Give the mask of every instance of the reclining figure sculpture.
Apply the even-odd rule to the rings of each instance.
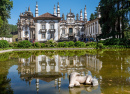
[[[74,72],[70,74],[69,83],[70,81],[69,86],[69,87],[80,86],[80,84],[84,84],[96,86],[98,85],[98,80],[94,78],[91,78],[93,77],[89,75],[83,76],[82,76],[78,73],[76,72]]]

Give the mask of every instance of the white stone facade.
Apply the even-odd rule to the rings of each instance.
[[[64,15],[63,13],[61,18],[60,15],[60,7],[58,2],[57,9],[57,14],[56,12],[56,8],[54,5],[54,10],[53,14],[47,13],[44,14],[39,16],[38,8],[38,4],[36,4],[35,15],[35,17],[33,17],[33,13],[31,11],[29,6],[28,11],[24,11],[26,12],[20,14],[20,19],[18,19],[18,24],[17,22],[18,30],[18,40],[28,40],[34,42],[44,42],[48,40],[52,39],[56,41],[60,41],[60,40],[64,41],[69,40],[79,40],[83,38],[89,38],[91,37],[96,38],[96,34],[97,35],[101,34],[101,29],[99,23],[99,18],[96,19],[92,21],[91,22],[87,21],[87,10],[85,5],[84,12],[84,17],[83,19],[82,9],[80,12],[80,16],[78,13],[75,18],[75,15],[71,12],[71,8],[70,11],[66,16],[66,20]]]

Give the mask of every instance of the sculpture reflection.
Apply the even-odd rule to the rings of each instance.
[[[19,58],[18,73],[19,71],[20,77],[23,81],[24,80],[30,84],[33,79],[36,79],[36,88],[38,92],[39,90],[39,80],[42,80],[48,82],[54,81],[54,86],[57,87],[57,85],[60,91],[62,80],[62,78],[65,79],[65,75],[66,73],[69,80],[69,75],[73,72],[78,72],[83,76],[88,74],[88,68],[91,71],[99,72],[99,71],[102,67],[102,62],[95,57],[97,56],[90,55],[86,55],[81,57],[75,56],[71,57],[67,56],[63,56],[55,55],[53,57],[45,56],[47,55],[42,55],[36,56],[32,55],[31,57],[26,59],[24,58]],[[77,92],[81,91],[82,90],[92,88],[90,87],[82,87],[78,89],[77,88]],[[71,89],[70,91],[72,91]]]

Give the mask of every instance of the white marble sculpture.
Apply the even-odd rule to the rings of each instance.
[[[89,75],[85,76],[82,76],[78,73],[76,72],[74,72],[70,74],[70,79],[69,77],[70,82],[69,87],[80,86],[80,84],[84,84],[96,86],[98,85],[98,83],[97,79],[93,78],[91,78],[93,77]]]

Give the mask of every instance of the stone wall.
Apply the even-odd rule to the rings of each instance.
[[[0,37],[0,40],[7,40],[9,42],[13,42],[13,39],[12,38]]]

